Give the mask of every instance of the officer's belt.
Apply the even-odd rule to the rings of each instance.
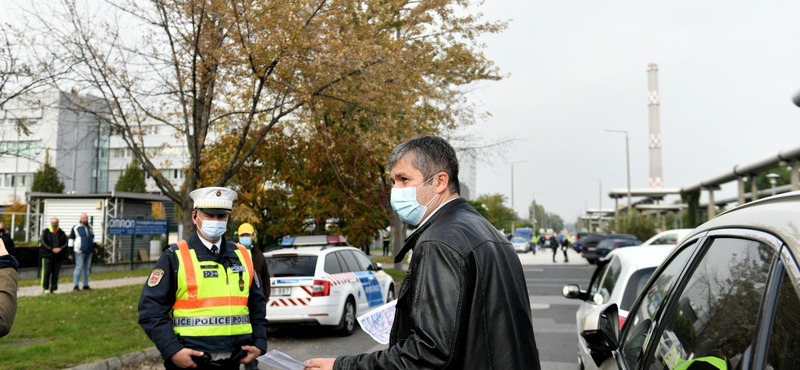
[[[232,316],[218,316],[196,317],[183,317],[173,318],[173,327],[186,327],[209,326],[225,326],[245,324],[250,324],[250,317],[247,315],[234,315]]]

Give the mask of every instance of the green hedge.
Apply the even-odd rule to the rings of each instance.
[[[15,243],[16,248],[12,254],[18,261],[21,268],[30,267],[39,267],[38,261],[40,257],[40,247],[36,244],[31,245],[31,243]],[[99,252],[93,256],[92,263],[105,263],[105,259],[100,256],[104,256],[105,249],[103,244],[98,243],[98,247]],[[68,259],[64,260],[64,264],[74,264],[74,261]]]

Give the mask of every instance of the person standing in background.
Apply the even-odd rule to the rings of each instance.
[[[261,287],[265,297],[265,303],[268,302],[270,294],[270,276],[267,264],[263,252],[255,245],[256,237],[254,228],[250,223],[245,223],[239,226],[238,231],[239,243],[250,249],[253,262],[254,271],[261,283]],[[253,361],[244,366],[245,370],[253,370],[258,369],[258,361]],[[264,308],[266,312],[266,304]]]
[[[83,290],[92,290],[89,286],[89,276],[91,265],[91,260],[93,255],[99,251],[95,246],[93,230],[89,223],[89,219],[86,213],[80,214],[80,222],[72,228],[69,238],[69,246],[73,248],[70,254],[71,259],[74,253],[75,261],[75,267],[73,277],[74,286],[72,291],[79,291],[79,286],[81,275],[83,275]]]
[[[58,281],[61,265],[64,259],[68,254],[66,248],[68,243],[66,235],[63,230],[59,228],[59,220],[56,218],[51,218],[49,227],[43,231],[40,241],[42,260],[42,266],[44,270],[42,274],[42,280],[43,294],[56,293],[58,286]]]

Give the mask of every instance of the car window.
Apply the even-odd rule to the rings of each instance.
[[[602,279],[611,264],[609,262],[601,267],[598,267],[599,271],[595,273],[594,279],[591,283],[588,293],[588,297],[591,299],[599,290]]]
[[[766,368],[775,370],[794,369],[800,369],[800,329],[800,300],[789,276],[784,272],[778,295],[778,299],[771,331],[767,356],[767,364]]]
[[[331,253],[326,255],[325,259],[324,272],[331,274],[335,274],[343,272],[343,270],[335,253]]]
[[[314,276],[317,260],[317,256],[274,256],[266,258],[269,271],[272,277],[305,276]]]
[[[355,251],[351,251],[355,256],[357,260],[361,266],[361,270],[366,271],[375,271],[376,269],[371,259],[365,255],[361,252]]]
[[[645,285],[656,269],[655,267],[651,267],[638,270],[632,274],[627,283],[619,308],[628,312],[641,291],[643,290]]]
[[[642,296],[639,305],[635,309],[635,313],[630,313],[623,330],[620,342],[622,346],[621,352],[623,359],[626,363],[628,368],[634,368],[644,345],[645,340],[651,328],[652,322],[668,291],[683,268],[686,262],[698,246],[695,242],[681,249],[670,261],[665,262],[665,267],[646,289],[641,292]]]
[[[621,264],[619,259],[613,259],[609,264],[608,270],[602,280],[600,289],[598,293],[603,297],[602,302],[595,301],[596,303],[601,304],[609,302],[611,294],[612,294],[616,285],[618,279],[621,272]]]
[[[668,321],[664,331],[655,343],[657,347],[649,361],[649,369],[672,369],[682,365],[687,366],[695,362],[718,363],[730,362],[735,369],[739,360],[753,341],[756,321],[775,252],[771,246],[752,240],[733,238],[715,238],[689,279],[676,303],[664,317]]]
[[[676,244],[677,242],[677,234],[668,234],[658,238],[654,243],[653,241],[652,245],[659,245]]]
[[[337,253],[341,258],[347,267],[347,271],[351,272],[362,271],[361,267],[358,263],[353,255],[350,251],[341,251]]]

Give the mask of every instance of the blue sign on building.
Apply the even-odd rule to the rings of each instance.
[[[167,233],[167,220],[141,219],[115,218],[109,218],[108,227],[108,235],[158,235]]]
[[[156,235],[167,234],[167,220],[141,219],[137,219],[135,229],[135,235]]]

